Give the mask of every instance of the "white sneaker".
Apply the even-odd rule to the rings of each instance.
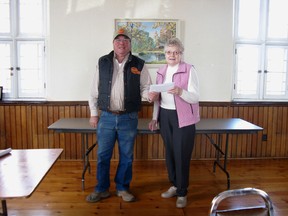
[[[171,186],[167,191],[161,194],[161,197],[164,198],[170,198],[176,196],[176,192],[177,188],[175,186]]]
[[[122,197],[123,201],[128,202],[134,202],[136,200],[134,196],[134,195],[127,191],[117,191],[116,194],[118,197]]]
[[[178,208],[182,208],[186,207],[187,203],[187,196],[183,196],[185,197],[177,197],[176,206]]]

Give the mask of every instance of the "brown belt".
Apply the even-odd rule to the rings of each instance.
[[[109,110],[107,111],[115,115],[121,115],[127,113],[124,111],[115,111]]]

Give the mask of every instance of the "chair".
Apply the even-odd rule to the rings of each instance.
[[[241,189],[229,190],[219,193],[217,196],[215,196],[211,203],[210,214],[210,216],[230,216],[235,215],[239,216],[243,215],[248,216],[248,215],[259,216],[269,215],[270,216],[274,216],[273,209],[273,205],[271,200],[267,193],[262,190],[254,188],[245,188]],[[228,209],[224,209],[218,210],[219,204],[225,199],[232,197],[236,198],[238,200],[242,196],[247,196],[249,195],[254,195],[258,196],[258,195],[264,200],[265,204],[265,206],[252,206],[248,204],[246,206],[242,207],[232,208]]]

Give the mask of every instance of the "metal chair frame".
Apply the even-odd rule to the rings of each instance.
[[[234,211],[244,210],[253,209],[260,209],[258,208],[266,209],[268,210],[269,216],[274,216],[273,205],[273,204],[270,198],[266,192],[262,190],[254,188],[241,188],[243,189],[228,190],[220,193],[216,196],[214,198],[211,203],[210,214],[210,216],[217,216],[217,213],[223,212]],[[218,206],[219,206],[220,202],[227,198],[232,197],[245,196],[247,195],[257,195],[261,196],[265,203],[265,206],[260,206],[242,207],[233,209],[221,210],[217,210]]]

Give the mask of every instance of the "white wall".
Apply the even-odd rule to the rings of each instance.
[[[112,50],[112,40],[114,29],[114,19],[176,19],[180,20],[181,26],[181,39],[185,47],[184,60],[189,63],[194,64],[198,72],[200,87],[200,101],[230,101],[232,89],[233,51],[232,34],[233,0],[120,0],[50,0],[48,44],[48,81],[47,92],[48,100],[61,101],[87,101],[89,96],[91,81],[99,57],[106,54]],[[155,80],[155,72],[158,68],[149,68],[153,81]]]

